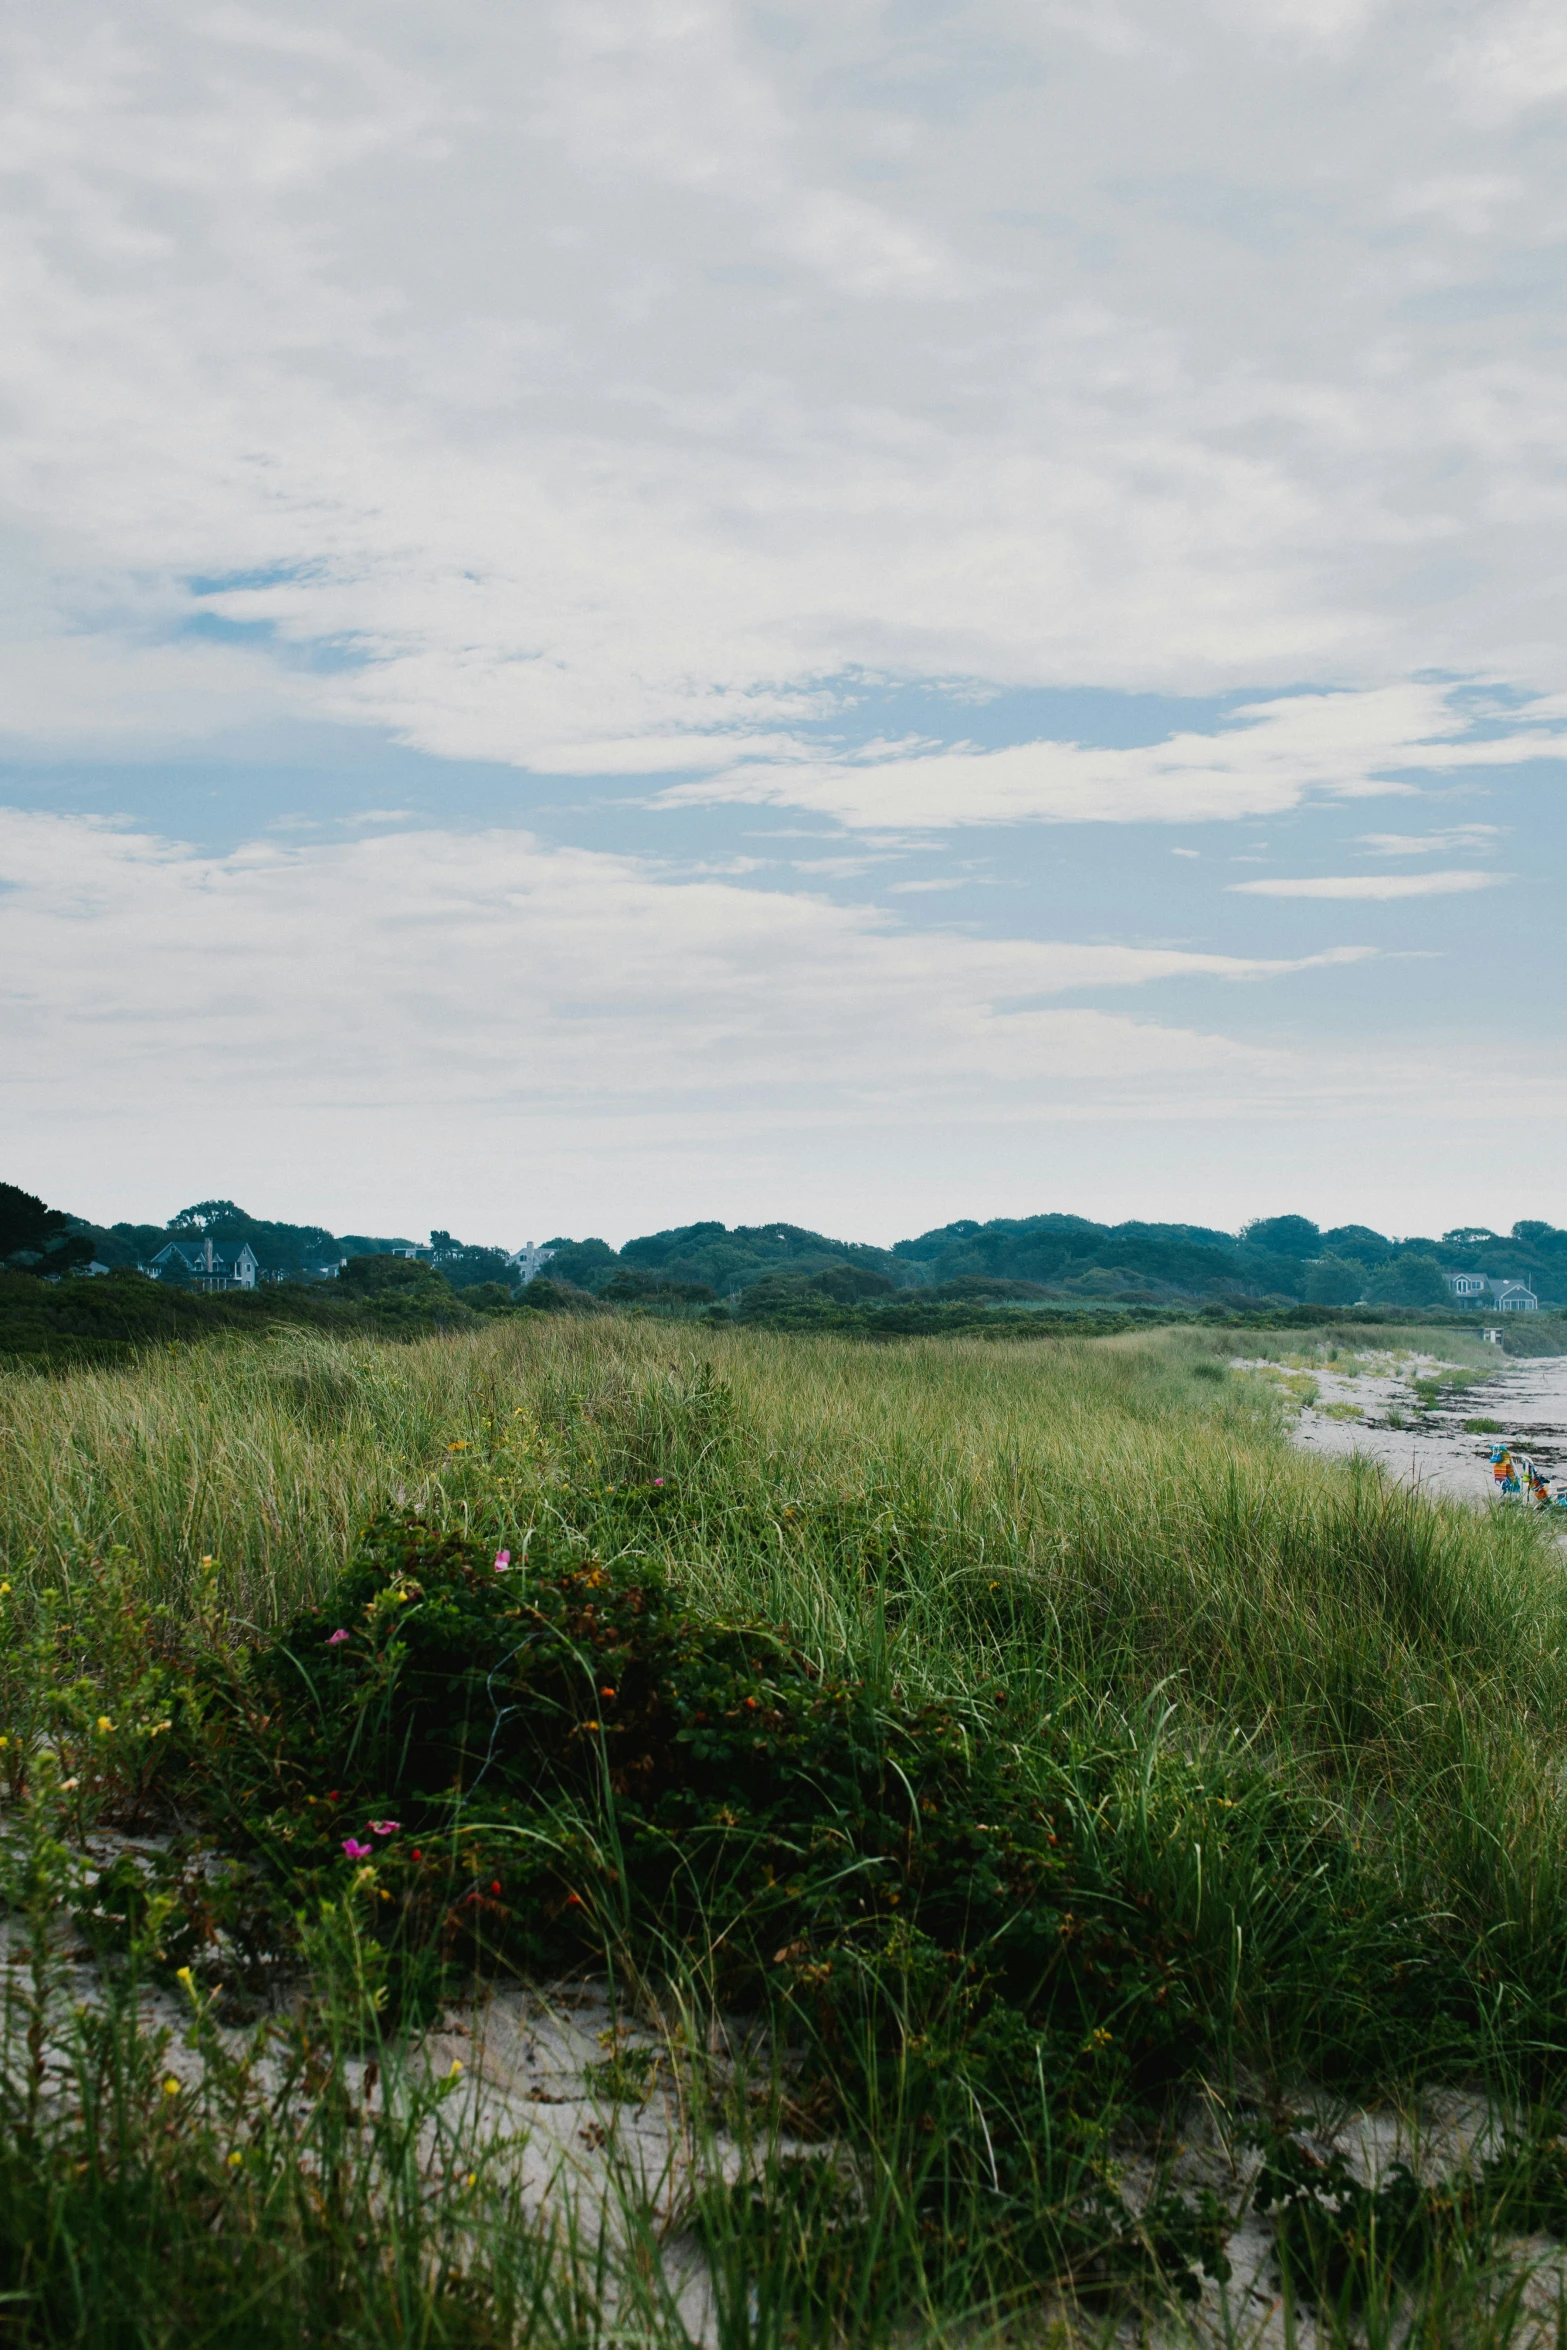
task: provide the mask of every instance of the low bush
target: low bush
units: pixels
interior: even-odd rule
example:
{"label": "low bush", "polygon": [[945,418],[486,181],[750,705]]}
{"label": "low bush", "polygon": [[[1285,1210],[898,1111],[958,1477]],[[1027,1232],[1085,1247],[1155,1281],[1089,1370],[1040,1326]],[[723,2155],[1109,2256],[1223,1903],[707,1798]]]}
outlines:
{"label": "low bush", "polygon": [[[605,1955],[637,1979],[697,1980],[714,2003],[763,2014],[802,2058],[795,2099],[814,2124],[885,2140],[889,2113],[917,2149],[927,2201],[989,2186],[1017,2203],[1015,2251],[1026,2267],[1061,2257],[1058,2162],[1084,2158],[1082,2114],[1155,2101],[1179,2079],[1232,2058],[1238,2018],[1257,2048],[1286,2046],[1324,2073],[1375,2066],[1414,2028],[1427,2049],[1467,2011],[1462,1973],[1343,1832],[1245,1757],[1096,1748],[1032,1723],[1025,1762],[1000,1689],[960,1711],[826,1674],[779,1629],[696,1616],[653,1574],[533,1540],[525,1560],[412,1520],[377,1522],[332,1593],[259,1649],[205,1664],[179,1734],[187,1794],[250,1865],[230,1910],[268,1898],[284,1918],[368,1871],[393,2000],[427,2002],[454,1966],[558,1968]],[[1037,2242],[1043,2163],[1057,2217]],[[652,1487],[629,1502],[660,1508]]]}

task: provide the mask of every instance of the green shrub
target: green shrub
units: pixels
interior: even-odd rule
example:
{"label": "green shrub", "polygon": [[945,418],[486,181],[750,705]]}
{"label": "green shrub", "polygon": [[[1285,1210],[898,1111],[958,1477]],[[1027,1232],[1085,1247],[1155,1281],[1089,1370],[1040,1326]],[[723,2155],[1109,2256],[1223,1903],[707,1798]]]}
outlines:
{"label": "green shrub", "polygon": [[[1226,2045],[1236,1993],[1253,2002],[1259,2032],[1310,2029],[1318,2062],[1365,2060],[1376,2035],[1395,2030],[1415,1937],[1348,1841],[1256,1768],[1233,1757],[1204,1769],[1171,1753],[1137,1766],[1035,1728],[1026,1765],[1006,1734],[1006,1692],[962,1712],[826,1674],[780,1630],[692,1614],[644,1564],[609,1567],[566,1540],[497,1566],[494,1548],[411,1521],[381,1520],[330,1595],[255,1654],[205,1666],[182,1737],[184,1769],[228,1841],[257,1860],[284,1907],[374,1869],[396,1981],[429,1986],[433,1961],[555,1967],[615,1945],[638,1973],[697,1969],[715,1999],[755,2009],[782,2002],[853,2102],[893,2065],[903,2101],[945,2112],[959,2076],[1003,2114],[1049,2070],[1048,2107],[1069,2107],[1074,2080],[1103,2071],[1144,2096]],[[1247,1979],[1236,1981],[1235,1919],[1245,1915]],[[669,1489],[654,1485],[628,1501],[657,1511]],[[1443,1998],[1425,1950],[1422,1999]],[[1368,1968],[1383,1997],[1368,2015]]]}

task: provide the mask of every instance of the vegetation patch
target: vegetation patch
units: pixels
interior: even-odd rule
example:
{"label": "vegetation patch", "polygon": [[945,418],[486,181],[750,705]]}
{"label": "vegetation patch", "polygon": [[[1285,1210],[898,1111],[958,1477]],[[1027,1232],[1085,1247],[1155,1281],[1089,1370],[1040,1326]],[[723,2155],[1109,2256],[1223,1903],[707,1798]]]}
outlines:
{"label": "vegetation patch", "polygon": [[[1335,2244],[1372,2224],[1331,2175],[1301,2212],[1288,2108],[1308,2081],[1352,2099],[1459,2079],[1556,2135],[1567,2002],[1567,1843],[1561,1823],[1567,1612],[1556,1554],[1521,1513],[1480,1517],[1290,1453],[1263,1383],[1224,1372],[1229,1333],[1170,1332],[1024,1351],[703,1331],[607,1314],[518,1314],[393,1346],[289,1331],[264,1347],[177,1348],[117,1370],[0,1383],[0,1764],[9,1800],[0,1848],[14,1949],[89,1951],[119,2020],[77,2022],[65,1975],[48,2032],[22,2000],[0,2066],[33,2189],[13,2180],[13,2248],[52,2227],[72,2257],[0,2275],[39,2341],[180,2339],[133,2263],[105,2301],[121,2329],[88,2333],[71,2261],[103,2259],[107,2182],[136,2179],[190,2329],[216,2289],[203,2244],[234,2229],[236,2273],[269,2309],[312,2267],[341,2339],[411,2335],[423,2340],[684,2340],[672,2316],[616,2317],[604,2282],[489,2204],[481,2160],[419,2172],[443,2107],[380,2128],[398,2035],[475,1977],[608,1975],[634,2005],[639,2031],[590,2044],[597,2148],[676,2082],[697,2139],[722,2127],[727,2153],[693,2163],[689,2205],[728,2340],[900,2342],[1015,2321],[1035,2340],[1054,2296],[1115,2310],[1220,2277],[1241,2187],[1177,2185],[1169,2167],[1196,2092],[1229,2105],[1252,2083],[1281,2260],[1298,2298],[1422,2293],[1458,2244],[1501,2245],[1505,2210],[1549,2210],[1517,2182],[1414,2215],[1400,2259],[1337,2275]],[[212,2053],[211,2092],[163,2088],[134,2004],[152,1975]],[[297,2110],[224,2039],[248,2018],[272,2034]],[[714,2019],[740,2020],[733,2063],[703,2069]],[[49,2033],[70,2041],[70,2111],[35,2085],[64,2078]]]}

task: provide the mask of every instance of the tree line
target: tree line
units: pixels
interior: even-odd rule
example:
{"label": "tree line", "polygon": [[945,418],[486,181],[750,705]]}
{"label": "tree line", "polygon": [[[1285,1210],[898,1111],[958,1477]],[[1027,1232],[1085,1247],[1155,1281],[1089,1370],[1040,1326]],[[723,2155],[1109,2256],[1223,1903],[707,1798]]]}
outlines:
{"label": "tree line", "polygon": [[[1410,1309],[1450,1304],[1446,1273],[1461,1270],[1528,1282],[1545,1305],[1567,1301],[1567,1231],[1538,1220],[1520,1220],[1506,1234],[1470,1224],[1429,1236],[1394,1237],[1357,1224],[1324,1228],[1299,1213],[1255,1219],[1236,1232],[1181,1223],[1101,1222],[1060,1212],[1021,1218],[961,1219],[887,1246],[838,1238],[784,1222],[732,1227],[711,1219],[643,1235],[614,1248],[601,1238],[555,1237],[529,1299],[540,1307],[593,1298],[612,1305],[688,1311],[725,1303],[748,1320],[811,1304],[851,1308],[895,1300],[932,1306],[1065,1305],[1125,1307],[1258,1301]],[[100,1226],[0,1182],[0,1267],[52,1278],[96,1265],[123,1271],[147,1265],[170,1241],[251,1247],[265,1275],[307,1281],[348,1266],[348,1288],[370,1295],[408,1294],[433,1276],[453,1292],[517,1292],[521,1273],[503,1243],[461,1241],[443,1228],[418,1245],[406,1237],[355,1234],[255,1217],[229,1199],[196,1201],[159,1225],[125,1222]]]}

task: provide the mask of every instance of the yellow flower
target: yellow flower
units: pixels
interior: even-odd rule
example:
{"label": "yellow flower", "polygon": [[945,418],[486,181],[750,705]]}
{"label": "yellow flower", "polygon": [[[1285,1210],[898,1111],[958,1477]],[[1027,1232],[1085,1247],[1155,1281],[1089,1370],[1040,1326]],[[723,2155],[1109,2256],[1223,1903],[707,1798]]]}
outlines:
{"label": "yellow flower", "polygon": [[162,2085],[164,2096],[174,2096],[179,2094],[181,2085],[176,2077],[170,2075],[165,2077]]}
{"label": "yellow flower", "polygon": [[237,2149],[230,2152],[227,2158],[228,2166],[237,2167],[243,2163],[243,2153]]}
{"label": "yellow flower", "polygon": [[176,1978],[189,1992],[194,1986],[193,1972],[189,1966],[184,1966],[176,1971]]}
{"label": "yellow flower", "polygon": [[453,2058],[448,2077],[451,2081],[460,2077],[464,2069],[461,2060]]}
{"label": "yellow flower", "polygon": [[0,1596],[8,1595],[12,1589],[12,1584],[8,1581],[0,1581]]}
{"label": "yellow flower", "polygon": [[106,1715],[102,1715],[97,1718],[96,1727],[100,1734],[108,1734],[112,1732],[113,1728],[112,1720]]}

